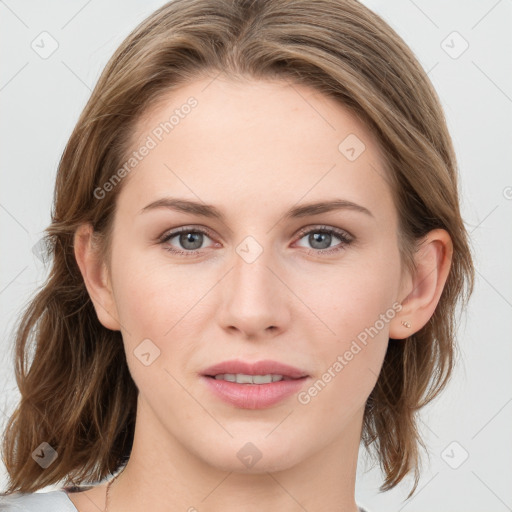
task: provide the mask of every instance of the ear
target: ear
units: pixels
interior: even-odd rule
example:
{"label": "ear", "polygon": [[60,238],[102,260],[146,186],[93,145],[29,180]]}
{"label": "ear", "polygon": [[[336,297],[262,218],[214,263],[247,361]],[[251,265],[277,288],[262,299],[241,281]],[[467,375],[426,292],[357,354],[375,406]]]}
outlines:
{"label": "ear", "polygon": [[93,238],[93,227],[89,224],[82,224],[76,231],[74,237],[74,251],[76,260],[82,274],[86,288],[92,301],[99,320],[103,326],[111,330],[120,330],[120,325],[118,318],[115,302],[107,266],[101,259],[97,248]]}
{"label": "ear", "polygon": [[402,288],[400,297],[405,297],[401,302],[402,308],[390,323],[389,337],[395,339],[404,339],[418,331],[427,323],[432,316],[438,303],[448,277],[452,259],[453,247],[451,237],[445,229],[436,229],[431,231],[426,235],[414,257],[416,268],[414,275],[410,275]]}

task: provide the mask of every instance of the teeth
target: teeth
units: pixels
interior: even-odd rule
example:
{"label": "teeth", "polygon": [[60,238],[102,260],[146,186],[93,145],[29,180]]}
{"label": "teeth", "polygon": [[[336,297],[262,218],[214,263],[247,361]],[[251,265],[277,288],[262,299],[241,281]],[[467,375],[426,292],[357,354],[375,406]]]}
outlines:
{"label": "teeth", "polygon": [[235,382],[241,384],[265,384],[278,381],[284,380],[284,376],[275,374],[259,375],[235,374],[220,374],[215,376],[215,379],[220,380],[225,380],[231,382]]}

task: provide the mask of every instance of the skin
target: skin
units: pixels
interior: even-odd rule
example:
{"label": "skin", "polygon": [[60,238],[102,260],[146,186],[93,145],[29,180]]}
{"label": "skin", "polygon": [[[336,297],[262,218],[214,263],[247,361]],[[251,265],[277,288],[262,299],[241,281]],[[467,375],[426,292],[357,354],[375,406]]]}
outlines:
{"label": "skin", "polygon": [[[108,511],[182,511],[218,512],[266,510],[356,512],[355,480],[364,406],[380,371],[388,343],[395,343],[422,328],[434,312],[448,274],[452,248],[449,235],[443,230],[432,231],[416,255],[417,271],[411,275],[402,265],[398,248],[398,216],[385,175],[383,155],[375,139],[362,123],[340,104],[307,87],[280,81],[240,81],[221,77],[198,80],[173,91],[138,123],[133,146],[136,151],[154,128],[193,95],[199,103],[124,179],[115,214],[111,262],[101,261],[91,241],[89,225],[82,225],[75,235],[75,255],[102,325],[122,332],[129,368],[139,391],[135,438],[130,460],[111,488]],[[360,334],[397,303],[403,307],[308,404],[301,404],[295,395],[267,409],[245,410],[219,401],[198,377],[207,366],[236,357],[249,361],[272,359],[304,369],[310,376],[303,391],[317,381]],[[146,205],[167,195],[213,204],[225,215],[224,221],[162,208],[139,214]],[[293,219],[283,218],[289,207],[338,198],[347,200],[369,209],[371,215],[350,208]],[[196,257],[169,253],[165,247],[186,251],[178,237],[160,244],[159,236],[181,226],[209,229]],[[106,483],[69,497],[80,512],[104,510]],[[348,232],[353,240],[346,245],[335,235],[321,247],[299,230],[332,227]],[[351,162],[337,147],[350,134],[355,134],[367,147]],[[143,339],[151,339],[161,354],[147,367],[133,353]],[[235,250],[250,235],[264,251],[250,264]],[[261,452],[261,459],[250,468],[241,463],[236,453],[249,441]],[[340,251],[322,255],[319,248],[343,247]]]}

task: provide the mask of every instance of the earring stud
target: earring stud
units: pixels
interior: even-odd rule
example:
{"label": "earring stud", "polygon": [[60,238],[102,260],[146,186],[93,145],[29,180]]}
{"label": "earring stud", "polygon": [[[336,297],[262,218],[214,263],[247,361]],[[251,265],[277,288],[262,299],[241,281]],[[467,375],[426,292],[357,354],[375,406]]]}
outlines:
{"label": "earring stud", "polygon": [[407,328],[410,328],[411,326],[411,324],[407,321],[402,321],[401,324]]}

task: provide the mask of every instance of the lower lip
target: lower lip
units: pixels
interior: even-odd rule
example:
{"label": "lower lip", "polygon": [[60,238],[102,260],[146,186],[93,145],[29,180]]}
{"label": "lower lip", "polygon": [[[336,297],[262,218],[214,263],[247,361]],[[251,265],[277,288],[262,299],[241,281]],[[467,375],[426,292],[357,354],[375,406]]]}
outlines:
{"label": "lower lip", "polygon": [[212,377],[202,376],[209,388],[215,395],[225,402],[240,408],[249,409],[261,409],[269,407],[278,403],[290,396],[298,392],[308,377],[304,377],[299,379],[285,380],[264,384],[241,384],[213,378]]}

